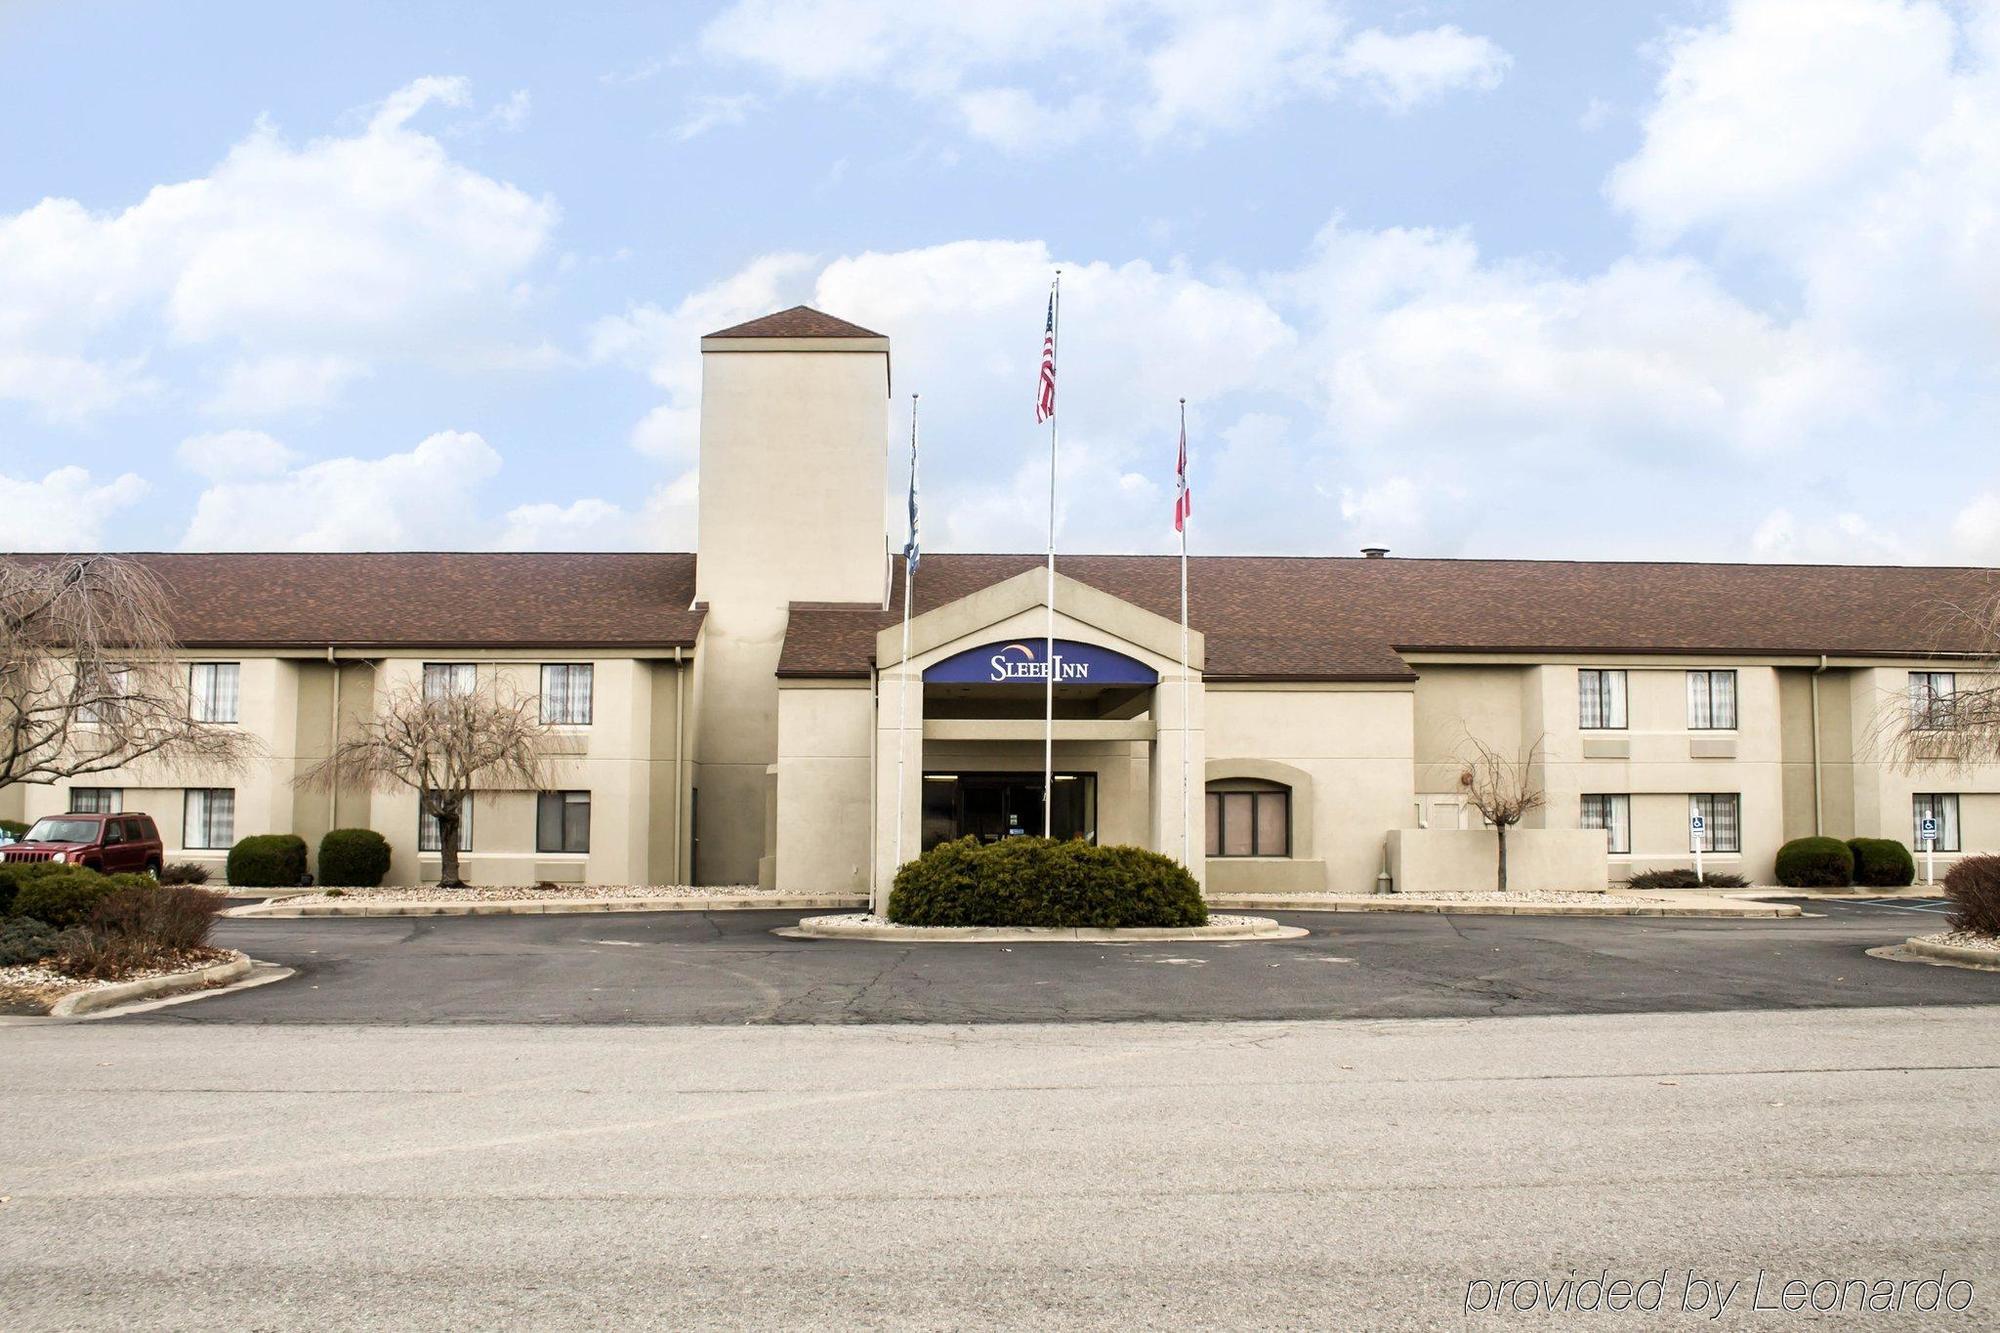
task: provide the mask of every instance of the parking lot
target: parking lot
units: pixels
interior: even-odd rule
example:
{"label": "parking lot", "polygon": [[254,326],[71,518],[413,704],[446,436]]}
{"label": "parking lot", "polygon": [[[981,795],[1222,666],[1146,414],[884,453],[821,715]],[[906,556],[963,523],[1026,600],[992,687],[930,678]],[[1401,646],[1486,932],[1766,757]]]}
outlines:
{"label": "parking lot", "polygon": [[771,932],[798,919],[798,912],[596,914],[560,916],[228,921],[217,941],[298,972],[280,983],[113,1021],[192,1023],[846,1024],[876,1022],[1209,1021],[1235,1019],[1414,1018],[1993,1003],[2000,995],[2000,976],[1873,959],[1865,951],[1943,927],[1934,904],[1856,900],[1805,903],[1808,918],[1767,920],[1605,919],[1364,914],[1278,914],[1312,933],[1294,941],[1196,944],[908,944],[790,940]]}

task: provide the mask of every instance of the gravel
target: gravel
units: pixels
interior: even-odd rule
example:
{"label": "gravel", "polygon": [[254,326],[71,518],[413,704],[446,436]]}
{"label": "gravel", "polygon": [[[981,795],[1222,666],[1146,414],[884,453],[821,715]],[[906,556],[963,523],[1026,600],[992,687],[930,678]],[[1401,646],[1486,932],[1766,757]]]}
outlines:
{"label": "gravel", "polygon": [[1314,897],[1333,898],[1380,897],[1386,900],[1431,903],[1503,903],[1594,904],[1666,901],[1652,895],[1624,892],[1613,895],[1603,890],[1566,891],[1554,890],[1481,890],[1477,891],[1447,891],[1405,892],[1382,895],[1367,895],[1348,893],[1303,893],[1282,895],[1301,899]]}
{"label": "gravel", "polygon": [[[283,896],[285,904],[332,902],[376,901],[404,903],[507,902],[581,898],[596,899],[655,899],[672,898],[701,899],[767,896],[780,896],[777,890],[748,886],[613,885],[562,884],[543,889],[532,885],[495,886],[471,886],[447,889],[435,885],[343,888],[337,896],[322,892]],[[799,896],[792,892],[781,896]]]}
{"label": "gravel", "polygon": [[231,956],[228,950],[205,948],[182,953],[167,965],[135,970],[115,979],[82,979],[64,974],[46,962],[0,967],[0,992],[21,995],[50,1004],[72,993],[100,989],[136,980],[172,976],[201,970],[227,960]]}
{"label": "gravel", "polygon": [[1987,951],[2000,956],[2000,937],[1969,931],[1951,930],[1922,937],[1923,942],[1938,945]]}

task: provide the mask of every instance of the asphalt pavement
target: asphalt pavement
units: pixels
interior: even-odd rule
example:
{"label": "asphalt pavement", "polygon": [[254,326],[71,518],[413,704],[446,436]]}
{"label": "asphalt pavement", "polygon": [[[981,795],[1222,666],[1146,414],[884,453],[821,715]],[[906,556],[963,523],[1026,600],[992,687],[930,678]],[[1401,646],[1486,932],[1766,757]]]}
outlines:
{"label": "asphalt pavement", "polygon": [[1138,944],[910,944],[783,939],[771,930],[798,920],[796,911],[228,921],[217,941],[298,971],[285,982],[111,1021],[124,1023],[649,1024],[1200,1021],[1460,1017],[2000,1003],[2000,975],[1872,959],[1865,951],[1942,927],[1942,917],[1909,906],[1809,901],[1809,918],[1756,920],[1608,919],[1365,914],[1274,914],[1312,933],[1295,941]]}

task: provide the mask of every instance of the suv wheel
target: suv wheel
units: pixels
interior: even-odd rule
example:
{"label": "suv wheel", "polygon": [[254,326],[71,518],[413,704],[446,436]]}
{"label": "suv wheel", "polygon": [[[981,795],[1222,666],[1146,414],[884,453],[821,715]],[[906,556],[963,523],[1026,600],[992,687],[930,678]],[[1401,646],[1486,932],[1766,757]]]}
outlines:
{"label": "suv wheel", "polygon": [[144,873],[156,881],[160,879],[162,869],[161,862],[157,859],[151,859],[145,864]]}

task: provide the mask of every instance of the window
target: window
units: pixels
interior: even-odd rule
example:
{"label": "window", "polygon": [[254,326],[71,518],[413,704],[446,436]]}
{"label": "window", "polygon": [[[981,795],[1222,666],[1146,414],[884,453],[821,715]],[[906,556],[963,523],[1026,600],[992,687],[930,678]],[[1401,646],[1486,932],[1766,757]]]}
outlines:
{"label": "window", "polygon": [[1608,852],[1612,854],[1627,854],[1631,852],[1630,831],[1630,796],[1622,794],[1581,795],[1579,827],[1585,829],[1601,829],[1607,832]]}
{"label": "window", "polygon": [[545,724],[583,726],[591,725],[592,717],[593,667],[589,664],[544,664],[541,669],[541,719]]}
{"label": "window", "polygon": [[68,812],[102,814],[122,812],[122,789],[97,787],[71,787]]}
{"label": "window", "polygon": [[1580,727],[1584,729],[1623,729],[1627,727],[1627,673],[1623,670],[1579,669]]}
{"label": "window", "polygon": [[436,699],[473,693],[476,688],[476,666],[471,663],[426,663],[423,668],[423,691],[425,699]]}
{"label": "window", "polygon": [[1912,848],[1919,852],[1926,851],[1922,827],[1924,819],[1933,818],[1937,821],[1935,842],[1930,850],[1942,852],[1957,852],[1961,850],[1959,826],[1959,796],[1954,793],[1921,793],[1913,796],[1913,831]]}
{"label": "window", "polygon": [[76,714],[77,720],[88,725],[103,722],[105,713],[115,710],[117,706],[130,692],[130,670],[125,667],[108,667],[97,679],[80,679],[77,684],[80,700]]}
{"label": "window", "polygon": [[1737,674],[1735,670],[1700,670],[1687,672],[1688,708],[1688,728],[1693,729],[1735,729],[1737,725]]}
{"label": "window", "polygon": [[[420,816],[418,846],[419,852],[442,852],[441,826],[423,805],[420,797]],[[473,851],[473,801],[469,793],[463,798],[459,832],[459,852]]]}
{"label": "window", "polygon": [[1690,796],[1690,817],[1689,851],[1695,850],[1695,836],[1692,830],[1692,815],[1699,814],[1704,818],[1705,828],[1700,849],[1705,852],[1735,853],[1740,851],[1740,796],[1736,794],[1702,794]]}
{"label": "window", "polygon": [[191,717],[194,721],[213,723],[236,723],[238,719],[239,679],[240,666],[236,663],[195,663],[190,666]]}
{"label": "window", "polygon": [[1213,857],[1284,857],[1290,855],[1290,790],[1277,784],[1244,781],[1211,787],[1206,796],[1206,855]]}
{"label": "window", "polygon": [[184,806],[185,815],[182,846],[194,849],[227,849],[234,844],[234,789],[189,789],[185,791]]}
{"label": "window", "polygon": [[1938,730],[1951,726],[1955,702],[1955,674],[1950,672],[1910,672],[1909,680],[1910,727],[1920,730]]}
{"label": "window", "polygon": [[587,853],[589,849],[591,799],[589,791],[540,792],[538,799],[537,834],[537,851],[545,853]]}

